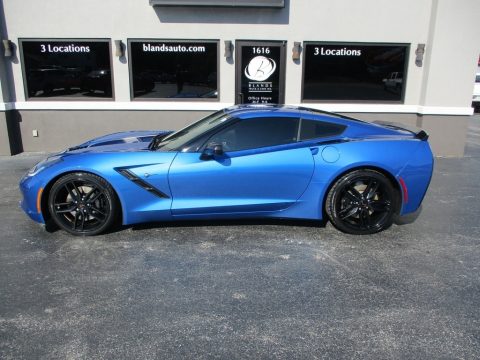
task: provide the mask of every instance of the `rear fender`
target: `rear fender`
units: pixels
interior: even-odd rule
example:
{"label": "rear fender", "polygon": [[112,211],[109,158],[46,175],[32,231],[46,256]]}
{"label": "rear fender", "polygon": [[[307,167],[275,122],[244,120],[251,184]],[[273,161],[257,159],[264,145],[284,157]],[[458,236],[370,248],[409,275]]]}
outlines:
{"label": "rear fender", "polygon": [[[391,179],[395,181],[394,186],[400,190],[402,200],[399,209],[400,214],[405,213],[404,194],[399,179],[401,173],[416,154],[418,149],[429,143],[413,139],[411,140],[371,140],[346,142],[324,146],[320,146],[318,153],[314,155],[315,163],[315,171],[310,185],[304,195],[298,202],[306,202],[310,200],[304,196],[314,196],[311,200],[319,204],[317,218],[322,218],[323,214],[324,200],[329,190],[336,180],[344,174],[357,169],[365,168],[376,169],[386,174]],[[408,187],[410,184],[415,187],[416,183],[412,182],[409,174],[408,179],[404,179]],[[416,203],[406,208],[408,212],[417,203],[415,200]]]}
{"label": "rear fender", "polygon": [[415,153],[414,152],[407,163],[398,174],[396,178],[403,179],[407,193],[403,192],[404,202],[401,213],[403,215],[414,212],[418,209],[421,204],[429,186],[433,172],[434,160],[433,155],[428,142],[424,141],[420,143],[420,144]]}

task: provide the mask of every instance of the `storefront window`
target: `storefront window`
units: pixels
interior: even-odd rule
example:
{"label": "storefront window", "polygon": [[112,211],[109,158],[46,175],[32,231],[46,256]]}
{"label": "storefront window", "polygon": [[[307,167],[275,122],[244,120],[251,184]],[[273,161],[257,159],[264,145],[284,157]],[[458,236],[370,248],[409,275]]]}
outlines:
{"label": "storefront window", "polygon": [[169,41],[147,40],[130,40],[129,46],[131,73],[131,88],[132,98],[149,99],[218,99],[218,41]]}
{"label": "storefront window", "polygon": [[82,98],[91,100],[101,98],[112,98],[112,86],[110,42],[106,40],[36,40],[20,40],[22,54],[24,75],[27,98]]}
{"label": "storefront window", "polygon": [[304,50],[303,101],[374,101],[399,102],[403,101],[406,77],[406,68],[408,56],[408,46],[404,45],[317,43],[305,43]]}

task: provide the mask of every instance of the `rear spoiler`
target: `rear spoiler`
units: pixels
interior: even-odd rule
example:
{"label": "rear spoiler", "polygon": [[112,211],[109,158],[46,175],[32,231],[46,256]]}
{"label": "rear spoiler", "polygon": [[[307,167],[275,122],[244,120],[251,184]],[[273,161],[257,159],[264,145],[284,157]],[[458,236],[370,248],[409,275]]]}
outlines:
{"label": "rear spoiler", "polygon": [[381,121],[373,121],[373,123],[379,125],[390,128],[400,130],[404,130],[412,133],[416,139],[422,140],[423,141],[427,141],[429,137],[428,133],[425,131],[419,128],[395,122]]}

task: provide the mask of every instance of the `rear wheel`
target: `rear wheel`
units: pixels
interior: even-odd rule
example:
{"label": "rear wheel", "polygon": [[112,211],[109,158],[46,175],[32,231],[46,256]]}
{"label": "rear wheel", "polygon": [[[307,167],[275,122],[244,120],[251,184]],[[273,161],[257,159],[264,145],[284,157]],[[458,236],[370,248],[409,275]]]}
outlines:
{"label": "rear wheel", "polygon": [[328,217],[335,227],[344,232],[352,234],[372,234],[383,230],[391,226],[396,207],[395,201],[396,197],[395,190],[388,178],[376,171],[367,169],[363,169],[350,172],[343,176],[334,183],[327,196],[325,206]]}
{"label": "rear wheel", "polygon": [[57,180],[52,187],[48,200],[48,207],[52,218],[59,227],[74,235],[96,235],[105,231],[111,227],[115,221],[118,213],[118,201],[114,191],[110,184],[100,177],[89,173],[72,173],[64,176]]}

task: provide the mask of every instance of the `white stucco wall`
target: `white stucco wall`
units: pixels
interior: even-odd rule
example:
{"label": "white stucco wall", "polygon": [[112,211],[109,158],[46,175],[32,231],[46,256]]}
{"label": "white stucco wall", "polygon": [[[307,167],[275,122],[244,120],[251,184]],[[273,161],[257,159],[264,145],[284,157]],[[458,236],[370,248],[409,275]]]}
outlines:
{"label": "white stucco wall", "polygon": [[[404,105],[391,107],[392,111],[404,109],[413,109],[417,106],[451,108],[451,113],[466,111],[470,108],[472,88],[477,59],[480,52],[480,27],[477,23],[480,13],[480,0],[408,0],[398,1],[372,0],[347,0],[327,1],[297,0],[287,1],[285,9],[170,8],[149,6],[148,0],[50,0],[46,1],[30,0],[4,0],[4,8],[8,38],[18,45],[18,38],[26,37],[41,38],[109,38],[126,42],[128,38],[193,39],[220,39],[220,105],[234,103],[235,65],[227,62],[223,56],[223,40],[288,40],[286,74],[286,103],[298,104],[301,100],[301,87],[302,65],[294,63],[291,58],[293,41],[328,41],[410,43],[411,47]],[[113,56],[113,69],[116,103],[130,102],[128,63],[123,63]],[[20,61],[12,64],[15,87],[16,101],[20,103],[25,101]],[[415,50],[418,43],[426,43],[424,67],[415,66]],[[334,105],[332,110],[342,110],[342,105]],[[365,110],[372,109],[370,104]]]}

